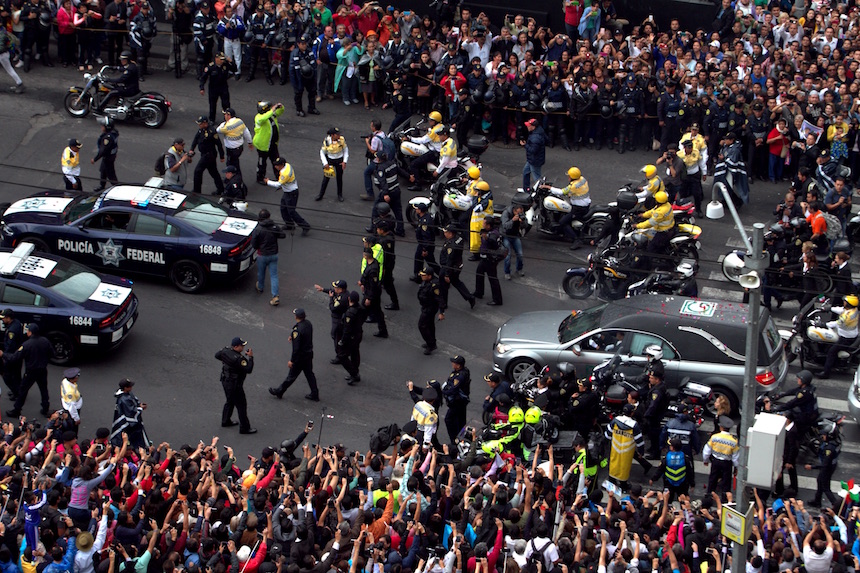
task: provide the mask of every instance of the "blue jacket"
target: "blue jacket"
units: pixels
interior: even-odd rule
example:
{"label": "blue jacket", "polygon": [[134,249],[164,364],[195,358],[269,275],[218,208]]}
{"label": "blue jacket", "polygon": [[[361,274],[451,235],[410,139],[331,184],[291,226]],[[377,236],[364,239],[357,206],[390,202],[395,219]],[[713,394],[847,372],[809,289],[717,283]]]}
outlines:
{"label": "blue jacket", "polygon": [[546,135],[542,127],[538,126],[528,135],[525,146],[526,154],[527,163],[537,166],[542,166],[545,162],[545,157]]}

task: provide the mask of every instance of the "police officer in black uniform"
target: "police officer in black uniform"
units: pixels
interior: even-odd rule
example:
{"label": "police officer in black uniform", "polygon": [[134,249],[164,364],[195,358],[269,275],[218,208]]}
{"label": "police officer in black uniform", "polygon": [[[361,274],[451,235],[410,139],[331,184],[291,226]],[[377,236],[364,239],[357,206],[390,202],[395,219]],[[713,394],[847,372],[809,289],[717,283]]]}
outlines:
{"label": "police officer in black uniform", "polygon": [[418,323],[418,329],[424,341],[424,355],[430,355],[437,347],[435,323],[438,312],[440,321],[444,319],[444,313],[439,314],[442,303],[441,287],[433,269],[429,264],[425,264],[419,273],[421,283],[418,290],[417,296],[420,306],[420,313]]}
{"label": "police officer in black uniform", "polygon": [[[2,351],[7,354],[10,355],[20,348],[25,339],[21,322],[15,316],[13,309],[6,309],[0,313],[0,318],[5,326],[4,341]],[[3,379],[10,391],[10,399],[14,401],[21,385],[21,361],[3,360],[0,364],[2,368]]]}
{"label": "police officer in black uniform", "polygon": [[99,137],[98,142],[98,151],[95,157],[90,161],[93,165],[97,160],[102,159],[99,167],[100,183],[96,190],[99,191],[104,189],[108,180],[114,185],[118,183],[118,180],[115,169],[116,156],[118,151],[118,144],[117,140],[119,135],[114,126],[113,120],[107,117],[100,119],[102,126],[102,133]]}
{"label": "police officer in black uniform", "polygon": [[140,92],[139,83],[140,79],[138,65],[132,60],[130,51],[123,51],[119,56],[121,75],[114,83],[115,87],[105,95],[97,107],[96,114],[102,112],[110,101],[116,98],[125,97],[135,95]]}
{"label": "police officer in black uniform", "polygon": [[[343,317],[348,307],[348,292],[346,291],[347,283],[345,280],[342,279],[331,282],[331,288],[325,288],[315,283],[314,288],[319,292],[323,292],[329,296],[329,307],[331,318],[331,330],[330,334],[333,341],[336,355],[339,355],[340,350],[339,343],[342,337],[343,329]],[[339,356],[330,361],[331,364],[341,364]]]}
{"label": "police officer in black uniform", "polygon": [[233,165],[229,165],[223,170],[224,176],[224,192],[219,202],[229,203],[232,209],[232,203],[238,201],[244,201],[247,195],[247,186],[244,184],[241,172]]}
{"label": "police officer in black uniform", "polygon": [[377,220],[381,204],[387,204],[396,221],[395,234],[401,237],[405,236],[403,221],[403,212],[399,182],[399,176],[408,177],[408,173],[398,166],[394,158],[389,158],[384,151],[378,151],[375,156],[379,161],[376,168],[371,174],[371,181],[379,191],[371,213],[371,221]]}
{"label": "police officer in black uniform", "polygon": [[26,328],[27,339],[23,342],[19,348],[10,354],[0,351],[0,355],[5,363],[23,361],[25,366],[25,372],[12,410],[6,412],[7,416],[18,417],[25,402],[29,391],[34,383],[38,385],[41,396],[41,415],[48,417],[50,407],[47,380],[47,366],[49,361],[54,355],[53,344],[39,334],[39,326],[34,323],[29,323]]}
{"label": "police officer in black uniform", "polygon": [[648,457],[651,459],[660,459],[661,451],[660,443],[661,423],[668,405],[668,397],[666,393],[666,387],[663,381],[664,374],[661,369],[653,368],[649,376],[648,404],[643,414],[644,421],[646,422],[648,435],[650,440]]}
{"label": "police officer in black uniform", "polygon": [[617,121],[614,111],[614,106],[617,99],[616,89],[611,79],[606,78],[603,86],[599,87],[596,97],[597,99],[597,106],[600,114],[597,123],[596,134],[595,138],[596,142],[596,149],[600,150],[605,140],[610,149],[614,149],[614,138],[617,131],[616,125]]}
{"label": "police officer in black uniform", "polygon": [[313,369],[313,326],[306,318],[306,314],[304,308],[296,308],[293,312],[297,321],[293,327],[290,337],[292,344],[292,355],[288,364],[289,372],[287,378],[277,387],[268,388],[270,394],[280,399],[287,390],[303,371],[311,391],[304,398],[313,401],[319,401],[319,393]]}
{"label": "police officer in black uniform", "polygon": [[[815,389],[812,385],[813,375],[809,370],[801,370],[797,375],[797,384],[798,388],[791,400],[785,403],[773,405],[773,409],[777,411],[793,410],[795,413],[795,421],[798,426],[798,431],[800,436],[804,436],[811,425],[815,423],[818,415],[817,406],[817,399],[815,393]],[[771,403],[778,399],[793,393],[791,392],[783,392],[772,397]]]}
{"label": "police officer in black uniform", "polygon": [[747,166],[749,170],[749,181],[751,185],[756,178],[765,179],[767,175],[768,154],[767,136],[771,128],[770,118],[764,114],[764,103],[756,101],[752,106],[752,112],[747,119]]}
{"label": "police officer in black uniform", "polygon": [[834,494],[831,489],[831,479],[835,472],[838,464],[837,460],[840,453],[839,445],[829,441],[827,434],[822,433],[820,445],[818,449],[818,453],[819,463],[815,465],[809,464],[804,465],[807,470],[820,469],[817,479],[817,488],[813,499],[808,502],[808,505],[814,507],[820,507],[821,503],[822,495],[826,495],[828,499],[834,507],[839,503],[839,497]]}
{"label": "police officer in black uniform", "polygon": [[148,58],[150,53],[152,42],[157,34],[157,25],[156,18],[148,1],[140,5],[140,10],[131,22],[129,37],[129,44],[132,49],[134,58],[140,65],[142,75],[149,75],[152,73],[148,71]]}
{"label": "police officer in black uniform", "polygon": [[465,358],[459,355],[451,357],[452,370],[447,379],[442,385],[442,395],[448,408],[444,419],[450,442],[453,446],[458,435],[467,422],[467,410],[470,394],[470,371],[465,365]]}
{"label": "police officer in black uniform", "polygon": [[376,227],[376,242],[382,249],[383,256],[381,285],[390,298],[392,302],[384,307],[387,310],[400,310],[399,301],[394,284],[393,271],[396,263],[395,246],[395,238],[392,232],[394,226],[388,221],[381,221]]}
{"label": "police officer in black uniform", "polygon": [[221,163],[225,161],[224,148],[214,127],[210,124],[207,116],[200,116],[197,121],[199,129],[192,141],[191,148],[192,153],[199,147],[200,157],[194,170],[193,181],[193,193],[202,193],[202,180],[204,171],[208,171],[215,183],[216,190],[213,194],[222,195],[224,191],[224,186],[218,171],[216,157],[220,157]]}
{"label": "police officer in black uniform", "polygon": [[727,97],[726,92],[719,92],[716,96],[716,100],[706,112],[704,124],[704,133],[708,146],[710,168],[712,167],[720,149],[720,142],[729,130],[729,116],[731,111],[726,103]]}
{"label": "police officer in black uniform", "polygon": [[600,395],[593,390],[591,382],[587,377],[577,380],[578,390],[570,395],[570,403],[567,409],[568,415],[568,419],[572,421],[572,428],[580,433],[581,436],[588,436],[594,426],[599,410]]}
{"label": "police officer in black uniform", "polygon": [[360,362],[360,345],[363,335],[363,324],[367,315],[366,311],[361,305],[361,295],[357,292],[352,290],[347,297],[349,305],[343,316],[342,323],[342,336],[337,345],[337,355],[339,363],[343,365],[348,374],[346,378],[348,385],[352,386],[361,381],[359,372]]}
{"label": "police officer in black uniform", "polygon": [[201,95],[205,94],[205,85],[207,78],[209,82],[209,122],[213,124],[215,120],[216,104],[220,97],[222,106],[221,109],[226,110],[230,108],[230,98],[228,81],[231,75],[238,72],[236,65],[233,61],[227,60],[223,52],[218,52],[215,56],[214,61],[204,68],[199,87]]}
{"label": "police officer in black uniform", "polygon": [[595,110],[595,104],[597,100],[597,93],[589,86],[590,78],[585,75],[581,75],[578,80],[577,84],[573,89],[570,99],[570,106],[568,112],[574,124],[573,149],[578,152],[581,144],[590,149],[591,145],[589,139],[592,126],[592,120],[591,115]]}
{"label": "police officer in black uniform", "polygon": [[199,4],[199,9],[192,22],[192,28],[197,59],[197,76],[198,80],[202,79],[204,69],[208,63],[212,61],[212,56],[215,44],[215,37],[218,20],[211,12],[209,2],[205,0]]}
{"label": "police officer in black uniform", "polygon": [[315,115],[320,114],[315,105],[315,99],[317,94],[316,77],[316,59],[308,46],[308,38],[303,36],[298,39],[297,45],[290,54],[289,69],[289,78],[294,90],[294,99],[297,115],[305,118],[305,112],[303,111],[302,96],[306,90],[308,94],[308,113]]}
{"label": "police officer in black uniform", "polygon": [[472,309],[475,305],[476,300],[460,277],[463,266],[463,255],[466,241],[459,235],[457,225],[449,224],[442,229],[445,240],[441,248],[439,261],[440,265],[440,284],[442,288],[442,303],[439,311],[444,314],[448,306],[448,298],[449,290],[453,286],[469,304]]}
{"label": "police officer in black uniform", "polygon": [[255,434],[257,430],[251,427],[247,412],[247,400],[243,386],[246,376],[252,372],[254,364],[253,351],[249,348],[245,350],[247,343],[240,337],[234,337],[230,345],[220,350],[215,354],[215,358],[222,362],[221,381],[225,394],[226,401],[222,411],[221,427],[234,427],[237,423],[231,419],[234,408],[238,411],[240,434]]}
{"label": "police officer in black uniform", "polygon": [[413,276],[409,279],[413,282],[421,284],[422,280],[418,275],[420,270],[428,268],[433,269],[437,267],[435,256],[435,231],[433,227],[433,220],[428,211],[428,205],[425,203],[419,203],[413,206],[417,214],[416,229],[416,235],[417,245],[414,259]]}
{"label": "police officer in black uniform", "polygon": [[274,84],[271,75],[271,69],[268,52],[268,46],[273,40],[276,22],[274,16],[266,13],[262,2],[258,2],[255,13],[248,19],[246,39],[249,43],[249,53],[250,57],[249,74],[244,81],[249,82],[253,80],[256,72],[258,60],[262,60],[263,69],[266,80],[270,86]]}
{"label": "police officer in black uniform", "polygon": [[[275,43],[281,48],[282,52],[285,56],[291,53],[296,46],[303,32],[302,23],[296,16],[295,11],[291,9],[286,12],[286,16],[282,19],[275,37]],[[287,58],[282,58],[279,71],[280,75],[280,85],[284,85],[290,79],[290,75],[289,71],[290,63]]]}
{"label": "police officer in black uniform", "polygon": [[450,119],[452,126],[455,130],[458,144],[461,148],[465,148],[468,140],[468,134],[474,123],[478,113],[478,106],[473,99],[468,89],[464,87],[458,92],[459,104],[456,115]]}
{"label": "police officer in black uniform", "polygon": [[565,127],[566,116],[564,113],[570,106],[569,98],[566,89],[562,86],[560,77],[556,75],[551,78],[549,87],[546,91],[546,101],[545,110],[547,113],[547,121],[550,147],[554,147],[556,135],[559,136],[562,146],[567,151],[571,151]]}
{"label": "police officer in black uniform", "polygon": [[389,128],[388,133],[392,133],[396,127],[400,125],[410,118],[412,114],[409,100],[406,95],[404,90],[402,77],[393,77],[392,82],[393,90],[389,102],[383,106],[383,109],[390,106],[394,112],[395,116]]}
{"label": "police officer in black uniform", "polygon": [[738,141],[745,141],[746,131],[747,114],[744,108],[746,104],[739,100],[735,102],[730,111],[727,131],[730,131],[734,133]]}
{"label": "police officer in black uniform", "polygon": [[369,316],[377,318],[378,331],[373,335],[378,338],[388,338],[388,333],[381,302],[381,283],[379,262],[374,258],[374,254],[371,247],[366,247],[363,252],[364,262],[364,267],[359,282],[364,295],[362,303]]}
{"label": "police officer in black uniform", "polygon": [[677,82],[671,78],[666,84],[666,88],[659,98],[657,109],[658,123],[661,128],[661,136],[660,153],[666,153],[669,142],[676,142],[680,139],[681,121],[679,112],[681,108],[682,100],[677,88]]}
{"label": "police officer in black uniform", "polygon": [[642,114],[644,103],[644,95],[637,83],[636,76],[632,72],[626,76],[625,84],[620,90],[618,98],[623,105],[619,121],[618,144],[618,153],[623,154],[625,150],[635,151],[635,143],[639,120]]}

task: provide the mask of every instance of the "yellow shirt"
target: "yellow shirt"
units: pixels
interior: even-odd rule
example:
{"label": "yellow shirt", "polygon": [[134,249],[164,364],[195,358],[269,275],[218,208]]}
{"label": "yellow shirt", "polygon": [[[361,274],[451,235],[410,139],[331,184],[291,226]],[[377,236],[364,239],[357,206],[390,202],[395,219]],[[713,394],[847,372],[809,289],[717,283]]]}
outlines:
{"label": "yellow shirt", "polygon": [[648,219],[636,225],[638,229],[644,229],[650,228],[658,232],[669,231],[674,225],[674,215],[672,210],[672,206],[668,203],[664,203],[656,206],[642,215]]}
{"label": "yellow shirt", "polygon": [[62,170],[64,174],[77,176],[80,175],[80,153],[73,151],[70,147],[66,147],[63,152],[61,158]]}

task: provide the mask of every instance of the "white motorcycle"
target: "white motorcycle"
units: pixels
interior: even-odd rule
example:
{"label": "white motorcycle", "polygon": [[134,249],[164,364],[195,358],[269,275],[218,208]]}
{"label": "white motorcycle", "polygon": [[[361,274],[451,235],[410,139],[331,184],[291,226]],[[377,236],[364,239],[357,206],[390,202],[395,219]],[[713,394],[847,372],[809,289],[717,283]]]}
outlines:
{"label": "white motorcycle", "polygon": [[[396,127],[389,136],[395,141],[402,140],[398,149],[396,160],[399,166],[403,169],[408,170],[411,162],[429,151],[429,147],[425,144],[414,143],[408,138],[416,138],[421,136],[421,129],[426,123],[426,118],[420,119],[415,125],[411,125],[412,119],[411,117],[402,124]],[[468,138],[465,148],[458,151],[458,165],[454,170],[453,177],[458,178],[467,172],[469,168],[475,166],[480,167],[480,156],[489,148],[489,142],[485,136],[473,135]],[[428,178],[432,176],[439,164],[435,162],[428,162],[426,169],[426,174]]]}
{"label": "white motorcycle", "polygon": [[463,230],[468,228],[469,215],[474,204],[474,197],[467,195],[459,179],[449,173],[447,177],[443,175],[430,186],[430,197],[424,196],[413,197],[409,202],[410,207],[405,215],[409,223],[416,227],[417,221],[416,206],[422,204],[428,206],[428,211],[437,227],[444,226],[451,222],[458,224]]}

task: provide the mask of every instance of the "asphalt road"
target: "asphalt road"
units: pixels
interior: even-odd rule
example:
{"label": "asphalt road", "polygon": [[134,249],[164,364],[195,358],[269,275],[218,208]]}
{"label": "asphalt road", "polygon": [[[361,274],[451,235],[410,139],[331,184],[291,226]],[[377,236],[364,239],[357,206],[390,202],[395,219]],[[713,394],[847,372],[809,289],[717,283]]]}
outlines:
{"label": "asphalt road", "polygon": [[[405,280],[410,274],[414,235],[398,241],[395,276],[402,310],[387,314],[391,339],[372,338],[373,325],[365,329],[360,386],[346,386],[343,368],[327,363],[333,357],[326,298],[312,288],[343,277],[353,288],[360,273],[361,243],[371,204],[358,200],[362,191],[363,144],[359,136],[368,132],[370,118],[380,117],[386,127],[393,117],[389,111],[344,105],[338,100],[319,103],[321,116],[295,117],[291,88],[258,81],[231,83],[232,104],[241,118],[252,120],[257,99],[284,103],[288,111],[281,117],[281,154],[295,167],[301,191],[299,210],[314,228],[308,237],[290,236],[280,244],[281,307],[270,307],[268,294],[256,294],[251,274],[236,283],[214,287],[199,295],[183,295],[165,282],[143,279],[134,282],[141,303],[139,320],[127,341],[111,355],[81,359],[84,436],[111,423],[116,382],[126,376],[136,380],[135,393],[150,406],[144,417],[151,439],[180,444],[218,436],[243,456],[297,435],[308,419],[317,420],[312,442],[343,442],[347,447],[366,449],[370,433],[391,421],[406,423],[412,409],[405,382],[444,378],[450,372],[449,355],[464,355],[473,377],[470,417],[477,421],[486,387],[481,377],[491,369],[492,347],[497,328],[507,319],[525,311],[579,308],[597,301],[570,301],[559,287],[566,267],[582,265],[586,250],[570,252],[565,244],[531,235],[525,241],[526,276],[502,283],[505,306],[490,307],[480,302],[474,310],[453,291],[446,320],[438,324],[439,351],[431,357],[423,356],[417,328],[417,286]],[[0,94],[0,111],[5,137],[0,138],[0,201],[14,201],[40,189],[62,188],[59,157],[70,136],[84,141],[84,178],[98,177],[96,166],[89,165],[100,128],[92,117],[74,120],[61,109],[67,87],[83,81],[78,70],[37,66],[23,77],[28,91],[23,95]],[[160,91],[173,103],[169,119],[160,131],[121,123],[117,172],[123,182],[142,182],[152,175],[152,165],[178,135],[190,140],[196,131],[195,118],[208,110],[207,98],[200,95],[193,74],[177,79],[163,70],[164,58],[160,45],[151,61],[156,74],[146,78],[145,88]],[[610,201],[623,183],[640,180],[639,167],[657,158],[655,153],[639,151],[620,155],[610,150],[569,153],[557,148],[548,151],[544,174],[561,182],[570,166],[576,164],[589,180],[594,201]],[[224,430],[219,425],[223,395],[219,381],[220,364],[213,355],[235,335],[248,339],[257,363],[245,386],[253,425],[261,431],[254,436],[240,436],[235,428]],[[322,401],[316,404],[302,399],[308,388],[301,378],[279,402],[265,391],[285,378],[289,353],[288,334],[294,320],[291,309],[303,306],[315,327],[316,369]],[[736,286],[722,280],[717,260],[741,241],[729,218],[704,222],[699,279],[701,297],[741,300]],[[344,203],[338,203],[331,188],[323,202],[312,201],[322,177],[318,148],[329,126],[339,126],[353,153],[346,174]],[[492,146],[481,160],[498,203],[507,204],[520,183],[524,154],[520,147]],[[770,221],[770,213],[788,186],[757,183],[752,190],[752,203],[741,211],[745,226]],[[845,413],[849,376],[818,382],[821,407]],[[857,425],[849,420],[840,466],[842,479],[856,477],[860,464]],[[250,177],[250,210],[277,206],[279,191],[255,185]],[[59,407],[60,368],[50,368],[52,404]],[[787,324],[797,307],[795,302],[776,312],[779,323]],[[38,397],[32,392],[23,414],[37,417]],[[242,158],[244,173],[253,173],[255,155],[246,151]],[[802,470],[801,487],[814,487],[814,473]],[[474,263],[468,263],[462,276],[472,286]],[[3,411],[11,405],[5,396],[0,401]],[[203,180],[206,193],[214,188],[211,181]],[[92,179],[84,179],[88,188],[96,186]]]}

